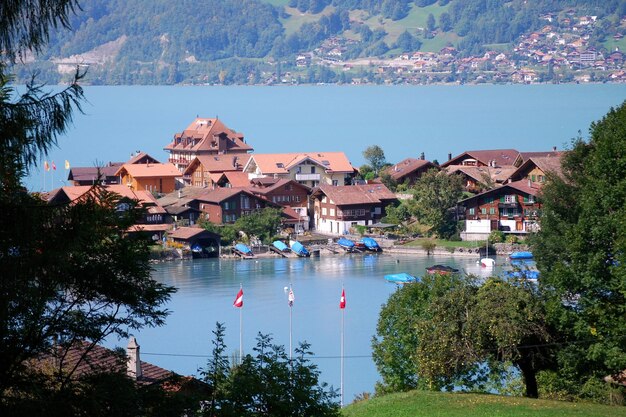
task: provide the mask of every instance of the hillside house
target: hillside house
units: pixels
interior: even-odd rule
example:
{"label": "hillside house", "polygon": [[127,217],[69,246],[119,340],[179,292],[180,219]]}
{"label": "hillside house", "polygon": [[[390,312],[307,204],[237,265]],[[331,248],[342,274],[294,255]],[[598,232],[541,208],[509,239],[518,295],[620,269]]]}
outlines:
{"label": "hillside house", "polygon": [[405,159],[384,170],[383,172],[389,174],[391,178],[399,184],[405,183],[412,186],[427,170],[434,168],[438,168],[433,163],[424,159],[423,154],[420,159],[410,158]]}
{"label": "hillside house", "polygon": [[[120,179],[116,174],[117,170],[124,164],[123,162],[111,162],[101,167],[73,167],[69,169],[68,177],[68,181],[71,181],[72,185],[78,186],[87,185],[93,185],[99,180],[101,185],[105,185],[120,184]],[[137,151],[137,153],[131,154],[131,158],[125,163],[129,164],[145,164],[150,163],[155,164],[160,162],[144,152]]]}
{"label": "hillside house", "polygon": [[205,219],[214,224],[220,224],[233,223],[242,216],[250,214],[254,211],[268,207],[272,207],[279,208],[279,205],[259,196],[244,188],[218,188],[194,197],[186,204],[190,207],[195,208],[202,212]]}
{"label": "hillside house", "polygon": [[173,164],[182,174],[194,159],[194,158],[201,155],[212,155],[233,154],[240,155],[243,159],[247,153],[254,149],[245,142],[243,134],[237,133],[223,124],[218,118],[196,118],[183,132],[175,134],[173,141],[164,148],[170,155],[168,161]]}
{"label": "hillside house", "polygon": [[354,174],[355,170],[343,152],[314,152],[308,153],[264,154],[252,154],[242,171],[248,174],[250,179],[268,177],[291,179],[312,188],[322,184],[340,186],[349,183]]}
{"label": "hillside house", "polygon": [[339,235],[349,233],[351,228],[358,225],[368,226],[379,222],[385,214],[385,207],[398,201],[396,197],[384,184],[367,184],[365,185],[340,186],[322,185],[312,191],[312,195],[314,215],[314,225],[317,232]]}
{"label": "hillside house", "polygon": [[125,164],[117,170],[116,175],[120,177],[120,184],[125,185],[136,191],[141,190],[162,194],[170,193],[176,189],[176,180],[182,177],[181,172],[171,163],[165,164]]}
{"label": "hillside house", "polygon": [[547,179],[547,174],[551,173],[558,176],[562,176],[561,163],[561,158],[564,153],[560,152],[553,155],[545,156],[533,156],[525,160],[514,173],[510,176],[509,181],[512,182],[526,180],[533,184],[544,184]]}
{"label": "hillside house", "polygon": [[538,230],[538,219],[540,215],[542,206],[538,197],[541,189],[541,185],[532,183],[526,180],[522,180],[506,184],[502,186],[463,200],[457,204],[457,212],[465,221],[465,229],[461,235],[464,240],[485,240],[492,231],[499,230],[509,234],[522,235]]}
{"label": "hillside house", "polygon": [[295,181],[290,179],[266,179],[260,179],[252,180],[252,186],[248,188],[251,192],[283,207],[289,207],[291,210],[287,212],[296,215],[295,229],[296,233],[302,233],[310,229],[309,200],[310,188]]}
{"label": "hillside house", "polygon": [[190,185],[196,187],[207,187],[214,188],[214,184],[220,179],[223,173],[227,172],[242,171],[244,165],[247,161],[249,155],[237,155],[223,154],[221,155],[200,155],[194,158],[183,172],[183,178],[186,185]]}

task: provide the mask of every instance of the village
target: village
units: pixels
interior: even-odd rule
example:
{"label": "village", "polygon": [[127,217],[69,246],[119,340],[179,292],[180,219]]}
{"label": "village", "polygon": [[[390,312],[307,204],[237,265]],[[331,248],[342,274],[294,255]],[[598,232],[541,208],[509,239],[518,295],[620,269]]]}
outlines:
{"label": "village", "polygon": [[454,209],[458,220],[466,224],[459,237],[467,241],[485,241],[494,230],[520,238],[538,229],[538,219],[541,213],[540,191],[548,173],[560,174],[560,160],[563,153],[554,148],[549,151],[525,152],[509,149],[465,151],[455,156],[450,153],[446,162],[440,164],[427,160],[423,154],[416,158],[410,157],[384,168],[378,178],[365,181],[343,152],[332,151],[274,154],[257,154],[244,137],[216,118],[196,118],[163,149],[169,153],[169,160],[162,162],[143,152],[136,152],[127,162],[112,162],[100,167],[70,167],[67,180],[73,185],[54,189],[46,195],[50,204],[64,204],[80,199],[96,184],[120,196],[118,210],[123,211],[137,203],[146,213],[128,232],[146,234],[156,243],[179,248],[197,256],[210,257],[236,253],[245,258],[246,252],[238,250],[235,241],[229,251],[222,252],[220,234],[205,229],[199,224],[228,225],[242,217],[266,208],[279,209],[281,216],[281,234],[296,241],[312,235],[329,243],[347,235],[357,235],[358,230],[386,243],[397,225],[383,222],[387,207],[414,196],[387,187],[380,178],[385,176],[407,189],[428,171],[435,170],[461,177],[467,197],[460,201]]}
{"label": "village", "polygon": [[[437,52],[404,52],[392,58],[372,58],[348,59],[345,54],[357,41],[334,36],[312,51],[298,55],[295,62],[296,66],[302,68],[315,63],[344,71],[361,69],[372,70],[387,83],[423,84],[445,82],[473,82],[518,83],[525,84],[541,82],[622,82],[626,81],[626,73],[624,69],[624,53],[617,48],[604,53],[590,40],[593,31],[598,29],[597,16],[576,16],[573,11],[563,16],[548,14],[540,17],[546,23],[542,29],[522,36],[511,51],[494,49],[477,56],[463,56],[457,49],[450,45],[443,47]],[[282,83],[295,82],[296,77],[289,73],[281,79]],[[617,42],[623,39],[623,34],[619,32],[606,35]],[[366,79],[356,77],[351,79],[352,84],[367,83]],[[626,25],[626,19],[622,19],[620,27]],[[435,36],[436,32],[427,35]]]}

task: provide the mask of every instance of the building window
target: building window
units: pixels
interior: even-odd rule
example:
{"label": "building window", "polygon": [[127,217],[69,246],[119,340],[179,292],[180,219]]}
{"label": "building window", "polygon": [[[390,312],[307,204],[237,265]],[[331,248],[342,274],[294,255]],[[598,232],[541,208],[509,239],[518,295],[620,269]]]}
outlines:
{"label": "building window", "polygon": [[487,211],[486,208],[481,208],[481,214],[486,215]]}
{"label": "building window", "polygon": [[505,195],[504,200],[505,198],[505,203],[515,203],[516,201],[516,195]]}
{"label": "building window", "polygon": [[294,196],[294,201],[296,202],[300,202],[300,196]]}
{"label": "building window", "polygon": [[495,209],[496,208],[492,207],[489,209],[489,214],[492,215],[496,214],[495,213]]}
{"label": "building window", "polygon": [[332,185],[334,186],[338,186],[338,180],[332,180]]}
{"label": "building window", "polygon": [[332,208],[330,210],[330,216],[333,216],[334,218],[335,214],[335,210],[336,209]]}
{"label": "building window", "polygon": [[322,215],[325,215],[323,216],[327,215],[327,210],[324,206],[322,209]]}
{"label": "building window", "polygon": [[312,174],[316,173],[316,168],[317,167],[313,166],[311,168],[311,174]]}
{"label": "building window", "polygon": [[327,202],[327,198],[328,197],[324,196],[321,201],[323,202],[321,203],[326,203]]}
{"label": "building window", "polygon": [[469,210],[469,214],[471,215],[475,215],[475,208],[470,208]]}

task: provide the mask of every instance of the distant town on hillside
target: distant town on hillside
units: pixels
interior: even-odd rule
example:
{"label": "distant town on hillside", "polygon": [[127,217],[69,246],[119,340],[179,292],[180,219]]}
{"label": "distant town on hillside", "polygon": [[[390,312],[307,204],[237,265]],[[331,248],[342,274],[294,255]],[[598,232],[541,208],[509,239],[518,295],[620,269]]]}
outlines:
{"label": "distant town on hillside", "polygon": [[624,52],[626,45],[626,2],[615,0],[506,0],[496,1],[464,0],[399,0],[369,1],[332,0],[206,0],[200,2],[155,0],[84,0],[71,21],[72,31],[60,30],[52,34],[49,48],[37,57],[23,57],[27,65],[16,68],[19,81],[27,81],[35,70],[41,82],[56,83],[69,79],[78,66],[88,71],[84,83],[99,85],[163,84],[218,85],[241,84],[293,85],[318,83],[368,84],[625,82]]}

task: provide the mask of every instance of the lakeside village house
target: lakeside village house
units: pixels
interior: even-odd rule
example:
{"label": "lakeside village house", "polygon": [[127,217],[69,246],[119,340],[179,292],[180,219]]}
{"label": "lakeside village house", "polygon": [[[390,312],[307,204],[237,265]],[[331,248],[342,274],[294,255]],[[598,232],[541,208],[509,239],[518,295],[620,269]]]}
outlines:
{"label": "lakeside village house", "polygon": [[[175,134],[173,141],[164,148],[169,154],[168,162],[162,163],[148,154],[137,151],[127,162],[112,162],[97,168],[74,167],[70,170],[68,178],[74,186],[57,189],[47,195],[51,203],[69,203],[81,198],[97,182],[121,196],[120,211],[136,203],[148,210],[146,216],[128,232],[146,232],[156,241],[167,239],[191,246],[200,245],[213,255],[219,254],[219,237],[199,229],[196,224],[200,218],[215,224],[228,224],[256,210],[268,207],[281,208],[283,228],[302,233],[312,230],[325,234],[337,236],[354,231],[355,225],[371,226],[381,222],[387,205],[399,203],[397,196],[378,180],[368,184],[355,184],[354,177],[357,172],[343,152],[310,152],[275,154],[254,154],[251,146],[245,142],[243,134],[237,133],[217,118],[196,118],[183,132]],[[448,174],[461,175],[466,191],[474,195],[459,202],[456,208],[457,215],[466,225],[461,237],[466,240],[483,240],[493,229],[520,235],[536,230],[541,210],[540,191],[549,173],[560,175],[560,160],[563,153],[554,150],[547,152],[520,152],[514,149],[466,151],[455,157],[448,153],[448,160],[439,166],[425,159],[423,152],[419,158],[407,158],[387,168],[386,173],[399,184],[412,184],[429,169],[439,169]]]}

